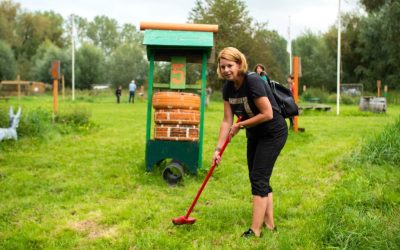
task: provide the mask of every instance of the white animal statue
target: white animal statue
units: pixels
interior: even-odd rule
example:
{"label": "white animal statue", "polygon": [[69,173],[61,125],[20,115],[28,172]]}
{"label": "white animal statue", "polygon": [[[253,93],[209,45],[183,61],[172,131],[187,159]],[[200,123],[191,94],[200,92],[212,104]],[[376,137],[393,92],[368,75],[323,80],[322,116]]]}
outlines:
{"label": "white animal statue", "polygon": [[18,138],[17,132],[16,130],[18,127],[19,122],[21,114],[21,107],[19,107],[18,111],[15,115],[11,106],[9,111],[10,123],[10,127],[8,128],[0,128],[0,141],[2,141],[4,139],[12,139],[17,140]]}

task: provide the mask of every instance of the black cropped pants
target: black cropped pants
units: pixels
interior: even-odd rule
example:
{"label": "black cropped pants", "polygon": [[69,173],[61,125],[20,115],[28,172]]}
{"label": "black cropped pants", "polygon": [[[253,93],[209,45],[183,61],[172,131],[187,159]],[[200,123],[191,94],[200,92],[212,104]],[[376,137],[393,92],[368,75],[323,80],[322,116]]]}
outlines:
{"label": "black cropped pants", "polygon": [[280,153],[286,142],[288,134],[286,126],[284,130],[279,131],[279,133],[273,134],[267,137],[255,138],[247,138],[247,161],[251,186],[252,194],[258,196],[265,197],[272,192],[272,188],[270,185],[270,180],[274,165]]}

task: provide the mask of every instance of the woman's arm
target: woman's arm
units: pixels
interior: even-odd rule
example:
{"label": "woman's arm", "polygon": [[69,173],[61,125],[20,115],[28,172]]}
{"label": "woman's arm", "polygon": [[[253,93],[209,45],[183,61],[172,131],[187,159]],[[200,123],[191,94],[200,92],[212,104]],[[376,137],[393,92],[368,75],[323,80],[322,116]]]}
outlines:
{"label": "woman's arm", "polygon": [[231,134],[232,136],[238,133],[239,129],[242,128],[252,127],[269,120],[273,120],[273,113],[272,106],[269,100],[266,96],[264,96],[254,99],[254,102],[258,109],[261,112],[253,117],[241,122],[233,124],[231,130]]}

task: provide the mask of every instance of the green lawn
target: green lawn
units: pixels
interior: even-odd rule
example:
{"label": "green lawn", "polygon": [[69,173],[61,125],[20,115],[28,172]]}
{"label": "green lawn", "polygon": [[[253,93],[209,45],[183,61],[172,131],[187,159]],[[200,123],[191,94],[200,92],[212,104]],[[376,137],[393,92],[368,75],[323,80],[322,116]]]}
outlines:
{"label": "green lawn", "polygon": [[[381,132],[385,125],[393,123],[400,113],[400,106],[389,106],[387,114],[361,114],[356,106],[341,106],[341,116],[336,116],[335,108],[329,113],[309,112],[299,117],[299,126],[305,128],[305,133],[290,133],[287,143],[275,166],[272,181],[274,190],[276,223],[279,229],[278,233],[265,233],[262,239],[241,239],[240,234],[249,227],[251,220],[251,196],[245,156],[245,136],[243,132],[233,139],[224,154],[222,163],[215,171],[192,214],[198,221],[192,226],[173,226],[170,219],[185,214],[207,172],[215,146],[222,117],[222,103],[213,102],[205,112],[205,122],[203,156],[203,165],[197,176],[186,175],[182,184],[174,187],[169,186],[161,179],[161,169],[157,168],[152,172],[146,172],[144,162],[147,101],[139,99],[133,106],[126,103],[116,104],[111,97],[85,97],[73,102],[59,103],[61,111],[77,106],[87,108],[92,113],[91,120],[96,126],[87,132],[65,133],[52,133],[46,137],[34,138],[23,137],[17,142],[0,142],[0,243],[0,249],[314,249],[339,248],[366,249],[363,247],[396,249],[400,244],[400,193],[399,189],[400,175],[398,167],[386,166],[379,171],[373,170],[374,166],[353,166],[350,157],[358,151],[365,140]],[[40,107],[51,110],[51,99],[47,97],[29,97],[0,104],[3,110],[11,105],[22,105],[23,112]],[[355,193],[363,201],[381,197],[389,190],[390,196],[382,199],[389,204],[383,209],[376,207],[371,212],[368,206],[347,206],[346,200],[352,201]],[[356,225],[366,223],[364,228],[352,228],[353,219]],[[371,170],[381,174],[370,177]],[[376,231],[380,237],[374,237]]]}

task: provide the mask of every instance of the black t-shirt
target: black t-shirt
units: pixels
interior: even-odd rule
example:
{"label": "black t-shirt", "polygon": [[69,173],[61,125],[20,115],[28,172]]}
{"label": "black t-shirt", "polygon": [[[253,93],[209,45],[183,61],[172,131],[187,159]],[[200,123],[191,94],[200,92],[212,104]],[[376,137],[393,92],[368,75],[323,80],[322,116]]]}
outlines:
{"label": "black t-shirt", "polygon": [[279,112],[279,107],[276,102],[271,89],[267,83],[256,73],[246,73],[242,86],[237,91],[234,87],[234,83],[231,81],[225,81],[223,89],[223,99],[229,102],[233,113],[237,116],[241,116],[242,120],[246,120],[260,113],[254,102],[255,99],[265,96],[269,99],[273,109],[273,119],[257,125],[246,129],[246,133],[248,138],[257,137],[262,137],[269,136],[273,133],[281,131],[286,124],[283,118]]}

